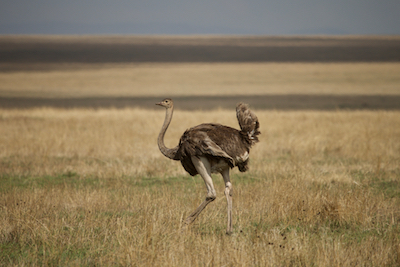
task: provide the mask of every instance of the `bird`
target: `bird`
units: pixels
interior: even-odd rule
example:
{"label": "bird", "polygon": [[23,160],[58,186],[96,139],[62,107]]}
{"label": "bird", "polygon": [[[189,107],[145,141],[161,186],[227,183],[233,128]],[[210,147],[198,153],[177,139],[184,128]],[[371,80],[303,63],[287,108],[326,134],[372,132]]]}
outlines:
{"label": "bird", "polygon": [[188,228],[189,225],[194,222],[207,205],[216,199],[216,193],[211,175],[211,173],[220,173],[225,183],[225,188],[224,192],[227,202],[227,222],[226,235],[232,234],[232,205],[233,187],[230,178],[230,169],[237,167],[241,173],[248,170],[249,155],[250,149],[255,143],[259,142],[258,136],[261,132],[259,131],[260,125],[257,116],[249,109],[247,104],[242,103],[238,103],[236,107],[236,116],[241,130],[238,130],[231,127],[215,123],[204,123],[193,127],[186,130],[181,137],[177,146],[173,148],[167,148],[164,143],[164,137],[172,119],[174,107],[173,99],[167,98],[155,104],[166,108],[165,119],[158,136],[158,147],[162,154],[168,158],[173,160],[180,161],[184,169],[192,176],[199,174],[204,180],[207,190],[207,194],[205,200],[183,221],[182,231]]}

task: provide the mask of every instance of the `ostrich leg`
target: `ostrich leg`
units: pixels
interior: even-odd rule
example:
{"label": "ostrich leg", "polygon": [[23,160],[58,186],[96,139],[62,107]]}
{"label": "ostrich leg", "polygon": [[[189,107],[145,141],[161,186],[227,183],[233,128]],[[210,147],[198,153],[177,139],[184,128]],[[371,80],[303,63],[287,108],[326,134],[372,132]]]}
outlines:
{"label": "ostrich leg", "polygon": [[213,184],[211,176],[211,166],[207,159],[204,157],[199,157],[192,156],[191,159],[196,169],[203,179],[206,185],[207,189],[207,197],[194,212],[187,217],[185,221],[183,227],[184,231],[187,227],[189,225],[196,219],[201,212],[210,202],[214,201],[216,197],[216,193]]}
{"label": "ostrich leg", "polygon": [[223,177],[225,184],[225,191],[224,191],[227,201],[227,227],[226,234],[229,235],[232,233],[232,189],[232,185],[230,181],[229,170],[229,168],[225,168],[221,173],[221,174]]}

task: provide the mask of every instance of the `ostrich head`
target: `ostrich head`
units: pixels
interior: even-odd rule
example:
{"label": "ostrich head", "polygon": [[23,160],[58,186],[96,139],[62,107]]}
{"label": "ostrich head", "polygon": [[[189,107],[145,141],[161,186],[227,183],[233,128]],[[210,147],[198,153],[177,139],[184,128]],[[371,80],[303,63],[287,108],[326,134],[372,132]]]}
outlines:
{"label": "ostrich head", "polygon": [[166,108],[167,109],[171,108],[173,107],[173,103],[172,99],[168,98],[167,98],[162,101],[158,103],[155,104]]}

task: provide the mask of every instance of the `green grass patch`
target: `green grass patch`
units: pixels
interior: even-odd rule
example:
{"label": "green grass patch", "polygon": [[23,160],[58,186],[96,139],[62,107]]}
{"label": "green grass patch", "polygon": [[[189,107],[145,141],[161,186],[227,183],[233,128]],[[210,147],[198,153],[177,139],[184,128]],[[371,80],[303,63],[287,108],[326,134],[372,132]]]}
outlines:
{"label": "green grass patch", "polygon": [[[41,188],[66,187],[71,187],[76,189],[87,188],[98,189],[107,187],[108,188],[120,188],[121,185],[145,188],[152,188],[164,186],[168,187],[200,185],[204,184],[203,179],[198,175],[193,177],[188,175],[186,176],[159,177],[143,177],[127,176],[116,178],[100,178],[91,176],[87,177],[82,176],[74,172],[68,172],[53,176],[48,175],[40,177],[34,176],[24,176],[2,175],[0,177],[0,192],[6,192],[14,188],[24,189]],[[235,185],[247,184],[251,184],[259,181],[259,178],[252,175],[244,174],[234,174],[231,179]],[[214,184],[218,185],[223,184],[223,178],[219,175],[213,175]]]}
{"label": "green grass patch", "polygon": [[351,176],[356,180],[361,182],[365,186],[372,189],[376,194],[383,194],[387,198],[395,198],[400,200],[400,174],[398,170],[394,171],[384,171],[380,170],[375,172],[365,171],[355,171],[351,172]]}
{"label": "green grass patch", "polygon": [[13,188],[27,189],[38,188],[48,188],[62,186],[70,186],[78,188],[89,187],[101,187],[101,179],[94,177],[84,177],[80,176],[76,173],[71,172],[67,172],[56,176],[48,176],[50,175],[40,177],[30,176],[24,176],[0,175],[1,192],[6,192]]}

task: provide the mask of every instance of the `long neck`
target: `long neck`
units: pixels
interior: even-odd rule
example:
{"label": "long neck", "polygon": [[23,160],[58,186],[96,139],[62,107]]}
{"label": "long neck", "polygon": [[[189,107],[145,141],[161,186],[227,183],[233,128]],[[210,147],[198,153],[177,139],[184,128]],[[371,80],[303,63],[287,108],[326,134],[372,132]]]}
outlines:
{"label": "long neck", "polygon": [[175,159],[176,154],[178,149],[178,146],[172,149],[166,147],[164,143],[164,137],[167,129],[172,119],[173,111],[173,107],[166,109],[166,114],[163,126],[162,127],[158,137],[158,145],[160,150],[163,155],[171,159]]}

